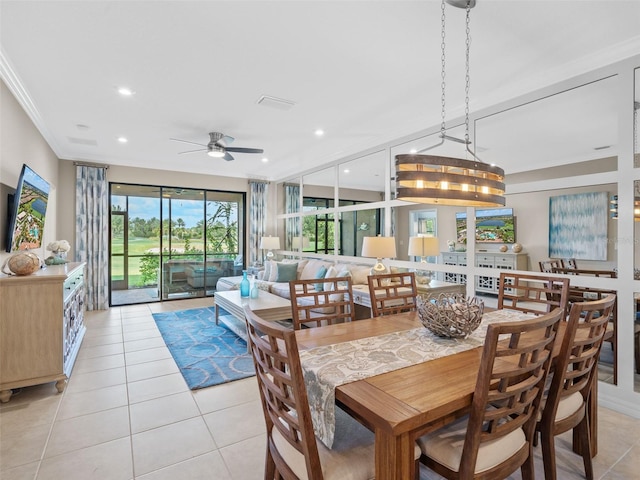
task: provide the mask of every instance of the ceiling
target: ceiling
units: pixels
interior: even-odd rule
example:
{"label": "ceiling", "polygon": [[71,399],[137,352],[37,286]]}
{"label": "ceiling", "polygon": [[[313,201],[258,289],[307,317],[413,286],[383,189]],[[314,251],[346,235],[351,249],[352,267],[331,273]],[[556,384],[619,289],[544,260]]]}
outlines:
{"label": "ceiling", "polygon": [[[437,125],[440,121],[440,0],[406,1],[16,1],[0,1],[0,73],[57,155],[64,159],[229,176],[278,180],[379,144]],[[479,0],[471,15],[471,110],[476,110],[640,52],[640,1],[581,1]],[[609,146],[606,156],[614,154],[617,132],[616,79],[610,79],[478,122],[476,140],[480,157],[504,168],[507,174],[554,164],[594,158],[594,148]],[[464,10],[447,7],[447,119],[462,115],[464,106]],[[264,155],[237,153],[233,162],[207,156],[205,152],[180,155],[197,147],[169,140],[173,137],[206,145],[209,131],[219,131],[236,138],[232,146],[264,148]],[[293,102],[289,111],[257,104],[263,94]],[[116,90],[125,85],[136,93],[124,98]],[[319,127],[326,132],[322,138],[313,134]],[[116,140],[122,135],[129,140],[124,144]],[[434,139],[423,139],[421,149]]]}

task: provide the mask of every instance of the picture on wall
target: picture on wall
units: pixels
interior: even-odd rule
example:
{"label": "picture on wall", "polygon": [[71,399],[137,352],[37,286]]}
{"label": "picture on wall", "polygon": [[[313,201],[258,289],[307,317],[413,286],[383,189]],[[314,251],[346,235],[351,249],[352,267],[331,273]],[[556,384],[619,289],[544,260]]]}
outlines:
{"label": "picture on wall", "polygon": [[593,192],[587,193],[549,197],[549,258],[572,258],[588,260],[607,260],[608,198],[608,192]]}

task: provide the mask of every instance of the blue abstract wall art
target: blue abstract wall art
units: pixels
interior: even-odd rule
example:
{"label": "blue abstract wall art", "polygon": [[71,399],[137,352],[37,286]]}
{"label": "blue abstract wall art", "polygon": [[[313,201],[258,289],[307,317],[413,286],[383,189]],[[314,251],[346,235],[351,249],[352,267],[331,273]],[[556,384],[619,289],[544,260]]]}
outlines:
{"label": "blue abstract wall art", "polygon": [[549,258],[572,258],[588,260],[607,260],[608,203],[608,192],[594,192],[587,193],[549,197]]}

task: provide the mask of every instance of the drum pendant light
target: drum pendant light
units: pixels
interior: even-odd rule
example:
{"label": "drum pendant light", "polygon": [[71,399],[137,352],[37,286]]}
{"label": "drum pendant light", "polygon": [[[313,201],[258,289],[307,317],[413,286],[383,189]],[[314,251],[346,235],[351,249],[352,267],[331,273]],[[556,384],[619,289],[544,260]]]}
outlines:
{"label": "drum pendant light", "polygon": [[446,0],[451,5],[466,9],[466,66],[465,109],[465,139],[461,140],[446,135],[445,118],[445,1],[442,0],[442,40],[441,44],[442,76],[441,89],[442,119],[439,143],[422,151],[429,150],[443,144],[445,140],[463,142],[474,160],[422,154],[403,154],[395,156],[396,174],[396,199],[420,203],[463,206],[504,206],[504,171],[499,167],[482,162],[470,149],[469,130],[469,89],[470,85],[469,64],[470,38],[470,10],[476,5],[474,0]]}

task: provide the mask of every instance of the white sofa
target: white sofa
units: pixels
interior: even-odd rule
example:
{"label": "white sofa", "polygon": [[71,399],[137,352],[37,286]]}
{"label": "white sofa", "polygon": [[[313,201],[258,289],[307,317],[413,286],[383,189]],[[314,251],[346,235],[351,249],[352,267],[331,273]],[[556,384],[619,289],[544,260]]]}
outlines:
{"label": "white sofa", "polygon": [[[368,276],[372,267],[354,264],[338,263],[317,259],[304,259],[302,260],[284,260],[280,262],[271,261],[266,263],[264,271],[259,274],[256,284],[260,289],[285,298],[290,299],[289,281],[294,279],[288,276],[285,280],[278,278],[278,271],[284,271],[279,265],[286,265],[297,264],[295,279],[318,279],[320,284],[322,278],[331,278],[345,276],[351,276],[354,287],[359,288],[368,288]],[[222,291],[238,289],[242,276],[223,277],[218,280],[216,287],[216,291]],[[325,275],[319,276],[323,270]]]}

